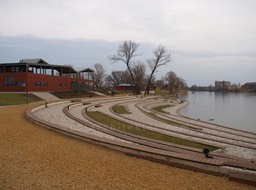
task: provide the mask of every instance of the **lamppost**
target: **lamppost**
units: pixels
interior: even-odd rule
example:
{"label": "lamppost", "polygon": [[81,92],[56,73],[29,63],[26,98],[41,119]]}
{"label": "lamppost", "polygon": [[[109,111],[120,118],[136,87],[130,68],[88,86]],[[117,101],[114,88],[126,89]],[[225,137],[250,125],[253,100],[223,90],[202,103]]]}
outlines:
{"label": "lamppost", "polygon": [[26,68],[25,79],[25,83],[26,97],[26,103],[28,106],[28,64],[26,64]]}

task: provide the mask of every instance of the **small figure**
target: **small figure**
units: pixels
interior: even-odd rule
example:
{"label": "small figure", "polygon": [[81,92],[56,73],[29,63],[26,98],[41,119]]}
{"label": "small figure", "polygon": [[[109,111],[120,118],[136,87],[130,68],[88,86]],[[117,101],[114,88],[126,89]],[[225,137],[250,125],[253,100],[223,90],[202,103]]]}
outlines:
{"label": "small figure", "polygon": [[210,156],[209,155],[210,150],[206,148],[203,150],[203,154],[204,154],[206,158],[212,158],[214,157]]}
{"label": "small figure", "polygon": [[45,108],[49,107],[47,106],[47,102],[45,102]]}

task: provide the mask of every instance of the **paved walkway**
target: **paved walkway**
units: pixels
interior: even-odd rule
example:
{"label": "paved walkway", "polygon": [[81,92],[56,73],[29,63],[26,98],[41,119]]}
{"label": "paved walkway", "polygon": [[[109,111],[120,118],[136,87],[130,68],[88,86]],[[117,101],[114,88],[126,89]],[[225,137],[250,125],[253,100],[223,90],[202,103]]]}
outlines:
{"label": "paved walkway", "polygon": [[94,135],[98,137],[114,140],[117,140],[123,142],[128,142],[123,140],[112,136],[95,130],[81,124],[74,120],[67,117],[62,111],[64,107],[69,105],[72,103],[70,102],[66,102],[68,103],[63,103],[52,105],[54,106],[48,105],[48,107],[47,108],[41,109],[33,113],[34,115],[42,120],[64,127],[71,129],[75,131],[79,131],[84,133]]}
{"label": "paved walkway", "polygon": [[[154,152],[154,154],[165,155],[168,157],[190,161],[198,163],[202,163],[219,166],[223,169],[256,174],[256,165],[252,163],[248,159],[254,160],[256,155],[256,135],[251,133],[250,137],[245,136],[246,132],[239,131],[235,131],[217,125],[217,131],[214,130],[214,126],[208,126],[208,124],[197,121],[195,124],[187,118],[187,120],[181,121],[202,130],[193,130],[175,126],[151,117],[144,113],[147,112],[152,112],[151,108],[158,104],[167,103],[160,99],[157,100],[150,98],[121,97],[119,98],[84,99],[83,102],[60,102],[52,104],[49,104],[47,108],[43,107],[33,112],[33,115],[45,121],[63,127],[112,141],[119,142],[124,146],[130,147],[133,151],[137,147],[141,151],[145,151]],[[136,137],[132,135],[126,135],[125,132],[119,132],[115,131],[96,123],[92,122],[83,116],[83,112],[86,107],[88,111],[99,111],[112,117],[139,127],[166,134],[206,144],[224,147],[224,152],[220,153],[213,153],[215,159],[207,159],[202,156],[202,152],[200,150],[177,145],[173,145],[169,143],[159,142],[141,137]],[[132,114],[117,114],[112,112],[110,108],[117,104],[125,105]],[[167,116],[171,115],[170,119],[182,117],[170,114],[164,115],[159,114],[158,116],[168,118]],[[68,113],[72,115],[72,118],[65,115],[64,110],[68,110]],[[249,170],[241,170],[238,168],[248,168]],[[79,121],[86,121],[84,123]]]}
{"label": "paved walkway", "polygon": [[[172,125],[166,123],[155,119],[143,113],[142,110],[146,111],[154,106],[163,103],[167,103],[160,100],[153,100],[156,103],[152,104],[152,100],[153,99],[145,99],[141,100],[140,98],[126,99],[122,98],[120,99],[112,100],[108,102],[104,99],[98,100],[94,100],[97,104],[101,104],[101,107],[94,107],[88,108],[88,111],[99,111],[112,117],[139,127],[161,133],[197,142],[214,146],[225,147],[224,152],[229,155],[238,156],[254,160],[256,160],[256,135],[251,135],[252,138],[248,138],[244,136],[240,136],[241,131],[235,131],[231,129],[221,128],[219,125],[217,128],[225,131],[214,131],[215,125],[195,121],[192,126],[196,126],[203,130],[198,131]],[[94,130],[80,124],[71,119],[66,117],[62,110],[66,106],[71,103],[66,103],[53,106],[49,106],[48,108],[40,110],[34,113],[34,115],[44,120],[72,129],[101,137],[113,139],[117,140],[117,139]],[[110,107],[116,104],[121,104],[127,107],[131,114],[116,114],[110,111]],[[84,119],[80,111],[89,105],[81,105],[69,110],[71,113],[80,119]],[[163,115],[158,115],[159,117],[163,117]],[[190,123],[194,120],[189,120]],[[205,128],[206,125],[209,128]],[[149,105],[150,102],[151,107]]]}
{"label": "paved walkway", "polygon": [[[93,108],[92,110],[96,111],[96,110],[115,118],[143,128],[173,136],[202,143],[217,146],[221,146],[219,147],[225,146],[224,152],[230,155],[243,157],[256,160],[256,134],[254,139],[250,138],[240,137],[239,134],[235,135],[228,132],[222,132],[221,136],[217,135],[221,132],[210,129],[204,129],[203,132],[190,130],[183,128],[174,126],[154,119],[144,114],[142,114],[140,109],[136,105],[136,104],[140,105],[139,107],[143,107],[143,105],[151,101],[143,100],[143,102],[139,104],[134,101],[126,103],[124,101],[123,105],[127,107],[131,114],[122,114],[122,116],[109,111],[110,106],[111,107],[112,103],[107,103],[103,106],[98,108]],[[162,102],[158,101],[157,105]],[[202,133],[206,131],[208,133]]]}

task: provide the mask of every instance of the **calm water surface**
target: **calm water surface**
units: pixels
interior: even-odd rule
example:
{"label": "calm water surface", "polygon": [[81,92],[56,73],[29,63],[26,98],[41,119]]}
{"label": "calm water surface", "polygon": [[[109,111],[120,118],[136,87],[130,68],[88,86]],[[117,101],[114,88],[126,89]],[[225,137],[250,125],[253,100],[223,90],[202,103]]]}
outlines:
{"label": "calm water surface", "polygon": [[182,109],[179,113],[185,116],[201,120],[218,124],[235,128],[249,131],[256,132],[256,94],[232,93],[210,92],[188,92],[187,96],[183,96],[182,98],[190,102],[188,106]]}

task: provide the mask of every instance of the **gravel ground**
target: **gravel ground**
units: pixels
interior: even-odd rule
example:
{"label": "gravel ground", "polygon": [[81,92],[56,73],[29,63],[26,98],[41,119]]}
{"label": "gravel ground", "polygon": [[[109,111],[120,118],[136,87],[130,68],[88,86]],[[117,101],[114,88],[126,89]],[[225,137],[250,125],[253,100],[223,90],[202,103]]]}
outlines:
{"label": "gravel ground", "polygon": [[218,177],[190,171],[175,168],[141,159],[130,157],[118,152],[71,138],[36,125],[25,119],[24,112],[27,106],[21,106],[6,108],[0,108],[0,190],[13,189],[62,189],[142,189],[218,189],[251,190],[256,187],[229,181],[224,177]]}

